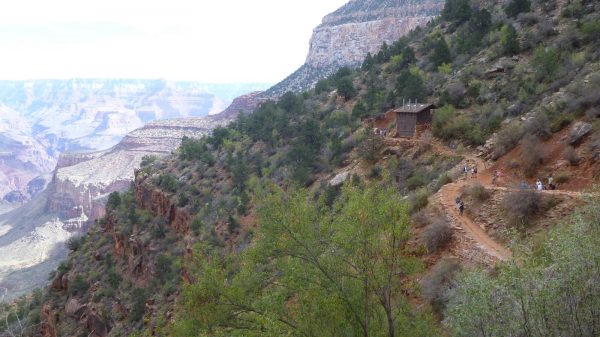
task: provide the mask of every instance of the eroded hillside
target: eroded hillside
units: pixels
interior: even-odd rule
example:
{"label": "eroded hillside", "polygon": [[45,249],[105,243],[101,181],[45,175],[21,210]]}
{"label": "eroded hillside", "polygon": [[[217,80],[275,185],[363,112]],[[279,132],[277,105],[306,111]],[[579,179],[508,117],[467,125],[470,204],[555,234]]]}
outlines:
{"label": "eroded hillside", "polygon": [[[146,160],[129,192],[109,196],[107,215],[85,237],[68,243],[72,253],[53,275],[50,288],[16,304],[30,334],[118,336],[128,335],[157,336],[306,336],[389,335],[433,336],[574,335],[593,336],[597,330],[595,313],[599,306],[597,283],[599,272],[596,192],[583,190],[597,180],[598,98],[594,93],[600,88],[598,4],[592,1],[527,1],[516,0],[493,4],[454,0],[447,2],[440,18],[366,58],[360,69],[343,68],[302,95],[287,93],[277,102],[264,102],[259,108],[201,139],[184,139],[179,150],[163,160]],[[395,109],[416,101],[436,104],[431,125],[419,125],[415,139],[395,138]],[[536,192],[529,187],[538,181],[550,188]],[[457,196],[464,204],[464,213],[457,206]],[[16,319],[6,322],[15,330]]]}

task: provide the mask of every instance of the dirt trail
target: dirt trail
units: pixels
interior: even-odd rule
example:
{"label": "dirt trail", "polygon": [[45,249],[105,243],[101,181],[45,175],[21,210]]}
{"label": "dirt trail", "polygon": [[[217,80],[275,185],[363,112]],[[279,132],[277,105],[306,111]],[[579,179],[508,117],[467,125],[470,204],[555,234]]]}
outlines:
{"label": "dirt trail", "polygon": [[[505,261],[511,259],[512,253],[507,248],[490,237],[483,228],[465,215],[460,215],[454,200],[460,193],[462,188],[475,182],[479,183],[487,189],[491,190],[516,191],[520,189],[500,186],[492,183],[493,177],[491,166],[482,159],[472,154],[464,152],[460,155],[465,159],[459,164],[462,169],[466,163],[470,167],[476,164],[478,171],[477,177],[462,178],[455,182],[443,186],[432,199],[438,202],[443,208],[444,213],[450,221],[453,228],[466,234],[470,240],[471,244],[475,244],[483,253],[487,255],[493,260],[498,260]],[[385,140],[386,145],[400,145],[401,143],[420,144],[425,144],[431,146],[434,152],[451,156],[457,156],[456,151],[433,139],[409,139],[387,138]],[[595,195],[595,193],[589,193],[559,190],[544,190],[537,193],[560,195],[566,195],[576,197],[582,197]]]}
{"label": "dirt trail", "polygon": [[[462,179],[456,182],[448,184],[442,187],[438,193],[439,200],[443,207],[446,214],[454,225],[458,225],[471,237],[479,247],[489,255],[499,260],[504,261],[509,260],[513,254],[505,247],[491,238],[481,227],[465,215],[460,215],[455,202],[455,198],[459,195],[462,188],[474,182],[478,182],[488,189],[488,183],[492,181],[492,176],[488,169],[485,161],[478,157],[468,154],[462,154],[465,159],[461,164],[461,168],[466,162],[470,168],[475,164],[479,172],[475,178],[467,179]],[[431,144],[434,149],[442,153],[456,155],[456,153],[447,147],[433,140]]]}

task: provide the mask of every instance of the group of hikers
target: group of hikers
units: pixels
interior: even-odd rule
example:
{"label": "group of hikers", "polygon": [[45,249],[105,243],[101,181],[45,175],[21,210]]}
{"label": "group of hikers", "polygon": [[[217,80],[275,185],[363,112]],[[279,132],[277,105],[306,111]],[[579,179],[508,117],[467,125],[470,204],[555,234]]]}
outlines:
{"label": "group of hikers", "polygon": [[385,128],[374,128],[373,131],[376,135],[381,135],[379,136],[387,137],[389,133],[389,129]]}
{"label": "group of hikers", "polygon": [[[547,190],[556,190],[557,186],[551,173],[547,178],[547,183],[545,184],[543,183],[541,177],[537,179],[534,186],[529,185],[525,182],[520,182],[520,189],[534,189],[538,191]],[[469,174],[471,174],[471,178],[476,178],[478,171],[477,164],[467,161],[463,168],[463,172],[465,179],[469,179]],[[461,216],[463,215],[465,209],[465,205],[460,194],[455,199],[456,206]],[[495,170],[492,177],[492,184],[497,185],[499,180],[503,175],[500,170]]]}
{"label": "group of hikers", "polygon": [[[557,189],[557,185],[555,184],[554,179],[550,174],[547,179],[547,184],[545,185],[543,184],[541,179],[539,177],[537,180],[535,184],[535,189],[539,191],[544,190],[555,190]],[[526,189],[530,187],[525,183],[521,183],[521,189]]]}
{"label": "group of hikers", "polygon": [[463,169],[463,173],[465,176],[465,178],[468,178],[469,173],[471,173],[471,178],[476,178],[477,176],[478,171],[477,164],[475,163],[471,165],[469,161],[467,161]]}

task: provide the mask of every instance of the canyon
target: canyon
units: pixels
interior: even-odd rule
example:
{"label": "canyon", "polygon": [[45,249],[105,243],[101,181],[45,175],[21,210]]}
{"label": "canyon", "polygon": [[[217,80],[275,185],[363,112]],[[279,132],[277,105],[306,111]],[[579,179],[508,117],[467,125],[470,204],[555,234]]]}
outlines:
{"label": "canyon", "polygon": [[[144,159],[151,160],[169,154],[178,147],[183,137],[198,138],[209,133],[215,127],[224,125],[231,120],[220,116],[205,116],[155,121],[129,133],[122,141],[108,150],[79,154],[61,154],[57,166],[46,189],[19,208],[0,215],[0,288],[6,289],[10,297],[30,291],[45,282],[43,275],[54,269],[67,252],[66,242],[71,238],[85,232],[94,220],[104,216],[106,199],[109,193],[128,189],[134,178],[134,173]],[[36,275],[32,279],[29,275]]]}
{"label": "canyon", "polygon": [[[145,157],[167,155],[178,147],[183,136],[198,137],[209,133],[213,128],[228,124],[240,113],[251,113],[262,101],[276,99],[287,91],[299,92],[311,88],[317,81],[326,77],[342,66],[357,67],[368,53],[376,53],[384,42],[391,43],[418,26],[426,24],[442,10],[444,0],[409,0],[361,1],[353,0],[324,18],[322,24],[314,29],[306,62],[302,67],[278,84],[265,91],[248,92],[267,89],[264,85],[254,84],[234,86],[162,81],[94,80],[53,81],[45,84],[36,81],[0,84],[0,116],[18,116],[23,136],[31,154],[22,160],[30,170],[20,179],[10,176],[4,180],[20,183],[8,183],[0,195],[7,195],[11,201],[25,205],[0,216],[0,256],[4,256],[0,268],[0,289],[6,289],[9,296],[19,295],[45,283],[45,275],[56,267],[67,254],[67,241],[75,235],[85,232],[94,221],[105,214],[104,205],[110,192],[127,190],[134,178],[134,172]],[[9,173],[17,170],[1,169]]]}
{"label": "canyon", "polygon": [[267,88],[266,84],[209,84],[190,82],[172,82],[161,80],[125,80],[76,79],[62,80],[0,81],[0,200],[9,203],[21,203],[33,197],[47,186],[61,153],[74,152],[93,152],[108,149],[117,144],[127,133],[139,128],[150,121],[183,117],[194,117],[215,114],[226,108],[235,97],[252,91]]}

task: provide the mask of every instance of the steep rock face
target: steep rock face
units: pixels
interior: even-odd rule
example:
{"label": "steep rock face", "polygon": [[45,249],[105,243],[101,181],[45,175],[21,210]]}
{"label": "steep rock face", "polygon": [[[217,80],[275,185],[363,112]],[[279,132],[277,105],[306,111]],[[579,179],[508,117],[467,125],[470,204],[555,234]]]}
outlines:
{"label": "steep rock face", "polygon": [[[109,150],[91,153],[62,155],[58,161],[57,168],[47,189],[38,196],[16,209],[0,216],[0,287],[9,289],[9,297],[17,296],[43,284],[49,271],[54,269],[67,254],[65,242],[74,235],[85,231],[92,222],[106,213],[104,205],[109,192],[126,190],[134,180],[134,171],[139,168],[143,157],[148,155],[161,156],[168,154],[179,146],[183,136],[194,137],[201,137],[217,126],[226,124],[231,119],[209,116],[158,121],[150,123],[144,127],[129,133],[121,142]],[[160,194],[152,194],[145,205],[150,209],[165,214],[166,220],[176,228],[186,229],[190,218],[174,207],[167,198]],[[140,262],[131,260],[132,267]]]}
{"label": "steep rock face", "polygon": [[310,43],[310,48],[305,64],[297,71],[268,91],[269,96],[276,96],[288,91],[301,91],[312,87],[318,80],[326,77],[342,66],[356,66],[360,64],[368,53],[376,53],[384,42],[391,43],[397,40],[416,27],[424,25],[441,12],[445,0],[351,0],[350,2],[324,18],[322,24],[315,28]]}

